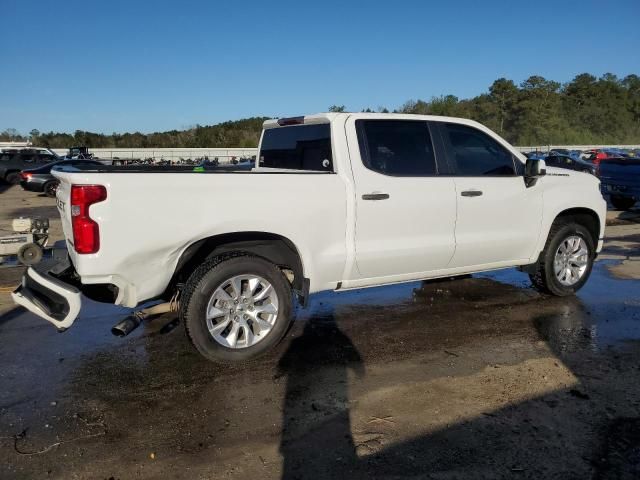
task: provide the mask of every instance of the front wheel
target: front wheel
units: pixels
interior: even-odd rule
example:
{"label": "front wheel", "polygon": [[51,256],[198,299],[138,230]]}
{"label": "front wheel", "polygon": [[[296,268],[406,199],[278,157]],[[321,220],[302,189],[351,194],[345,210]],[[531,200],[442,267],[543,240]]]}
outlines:
{"label": "front wheel", "polygon": [[545,248],[537,265],[535,273],[530,274],[530,278],[533,284],[538,290],[558,296],[565,296],[575,294],[587,281],[592,269],[595,256],[595,247],[593,237],[584,226],[574,223],[566,223],[562,224],[554,224],[550,232]]}
{"label": "front wheel", "polygon": [[612,195],[610,198],[612,204],[616,209],[621,210],[630,210],[635,204],[637,200],[633,197],[627,197],[615,195]]}
{"label": "front wheel", "polygon": [[283,338],[291,322],[292,306],[291,287],[282,272],[273,264],[262,258],[246,254],[238,254],[218,257],[209,260],[195,271],[188,280],[181,302],[181,315],[188,337],[196,349],[207,359],[220,363],[251,360],[267,352]]}

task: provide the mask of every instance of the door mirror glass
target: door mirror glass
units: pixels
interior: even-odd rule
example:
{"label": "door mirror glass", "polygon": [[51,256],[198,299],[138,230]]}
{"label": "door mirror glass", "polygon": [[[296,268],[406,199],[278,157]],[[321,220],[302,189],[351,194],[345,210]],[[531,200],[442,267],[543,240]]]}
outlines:
{"label": "door mirror glass", "polygon": [[527,159],[525,170],[525,176],[531,178],[537,178],[542,176],[546,174],[546,164],[544,160],[538,159]]}
{"label": "door mirror glass", "polygon": [[536,184],[538,179],[546,174],[546,165],[544,160],[538,159],[527,159],[525,167],[525,176],[524,174],[525,185],[528,187],[532,187]]}

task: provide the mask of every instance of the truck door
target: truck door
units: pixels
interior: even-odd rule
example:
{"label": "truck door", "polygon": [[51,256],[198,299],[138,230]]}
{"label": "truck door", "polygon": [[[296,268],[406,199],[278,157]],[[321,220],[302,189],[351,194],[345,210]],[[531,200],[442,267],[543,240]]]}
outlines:
{"label": "truck door", "polygon": [[456,248],[450,267],[497,266],[508,264],[515,265],[533,256],[540,232],[542,217],[542,190],[539,184],[527,188],[522,175],[523,165],[508,149],[486,133],[470,126],[453,123],[437,122],[449,161],[455,171],[455,183],[457,203]]}
{"label": "truck door", "polygon": [[347,131],[356,196],[355,259],[360,278],[374,278],[399,276],[421,278],[420,274],[445,268],[452,257],[455,249],[454,235],[456,212],[455,183],[452,177],[440,176],[428,123],[422,120],[392,119],[372,119],[355,115],[347,121]]}

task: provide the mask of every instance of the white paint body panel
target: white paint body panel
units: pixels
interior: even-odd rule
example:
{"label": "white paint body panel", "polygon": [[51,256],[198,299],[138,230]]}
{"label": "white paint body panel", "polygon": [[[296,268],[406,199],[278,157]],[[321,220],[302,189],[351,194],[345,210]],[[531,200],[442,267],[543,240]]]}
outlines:
{"label": "white paint body panel", "polygon": [[[112,282],[121,289],[116,303],[130,307],[161,294],[168,285],[181,255],[193,242],[215,235],[236,232],[268,232],[288,238],[297,248],[312,293],[326,289],[364,287],[522,265],[535,261],[544,245],[551,224],[560,211],[577,207],[588,208],[599,214],[603,236],[606,208],[594,176],[577,172],[552,169],[531,188],[525,188],[523,178],[470,178],[452,177],[408,178],[388,177],[365,169],[360,159],[354,124],[356,118],[415,119],[461,123],[482,130],[508,148],[521,162],[525,158],[499,136],[474,121],[453,118],[394,114],[344,114],[305,116],[305,121],[331,123],[334,174],[274,171],[260,166],[250,173],[54,173],[61,181],[57,199],[66,207],[62,214],[65,236],[72,238],[68,205],[70,184],[102,184],[107,188],[107,200],[90,207],[90,216],[100,224],[101,248],[95,255],[78,255],[69,247],[71,259],[84,284]],[[361,195],[377,191],[390,194],[389,201],[362,201]],[[483,191],[483,197],[462,198],[461,190],[475,187]],[[269,121],[264,128],[286,128]]]}
{"label": "white paint body panel", "polygon": [[[352,154],[351,163],[355,187],[355,250],[357,277],[374,279],[402,274],[419,274],[447,267],[455,250],[456,199],[454,177],[400,177],[388,176],[368,169],[362,164],[354,122],[360,116],[354,115],[346,124],[347,140]],[[379,201],[363,200],[363,194],[382,193],[390,195],[388,199]]]}
{"label": "white paint body panel", "polygon": [[[523,177],[455,177],[457,205],[457,216],[455,234],[455,254],[449,266],[453,268],[490,264],[497,262],[510,262],[516,265],[529,260],[535,253],[542,217],[542,188],[538,185],[528,188],[524,185]],[[483,192],[481,196],[473,197],[464,197],[460,193],[470,190]]]}

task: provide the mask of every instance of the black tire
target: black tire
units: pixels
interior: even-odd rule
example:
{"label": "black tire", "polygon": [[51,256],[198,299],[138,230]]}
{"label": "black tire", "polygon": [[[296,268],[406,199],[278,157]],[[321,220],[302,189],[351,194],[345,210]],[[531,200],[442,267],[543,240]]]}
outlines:
{"label": "black tire", "polygon": [[43,255],[43,251],[40,245],[33,243],[29,243],[22,246],[18,252],[17,257],[20,262],[25,265],[30,266],[39,263],[42,259]]}
{"label": "black tire", "polygon": [[56,197],[56,193],[59,183],[57,180],[53,180],[46,182],[43,188],[44,193],[49,197],[55,198]]}
{"label": "black tire", "polygon": [[[189,339],[199,353],[209,360],[218,363],[228,363],[252,360],[267,352],[280,342],[286,333],[292,321],[292,293],[290,285],[283,273],[273,264],[263,258],[243,253],[233,253],[209,259],[190,276],[182,293],[180,304],[180,316]],[[212,337],[207,328],[205,316],[208,301],[218,286],[231,277],[243,274],[253,274],[258,275],[271,283],[278,297],[278,312],[274,325],[264,339],[249,347],[237,349],[229,348],[219,343]]]}
{"label": "black tire", "polygon": [[632,197],[627,197],[615,195],[612,195],[610,198],[612,204],[616,209],[621,210],[628,210],[632,208],[636,203],[636,199]]}
{"label": "black tire", "polygon": [[20,181],[20,176],[19,172],[15,171],[13,171],[6,174],[5,179],[6,182],[12,185],[17,185]]}
{"label": "black tire", "polygon": [[[574,222],[566,223],[554,223],[551,229],[544,249],[537,264],[535,273],[529,275],[534,287],[544,293],[549,293],[558,296],[566,296],[575,294],[586,282],[590,276],[595,258],[595,250],[594,239],[588,230],[583,226]],[[588,262],[587,267],[579,281],[573,285],[569,286],[564,285],[559,281],[554,272],[554,261],[555,255],[560,245],[564,240],[573,235],[576,235],[584,239],[588,250]]]}

